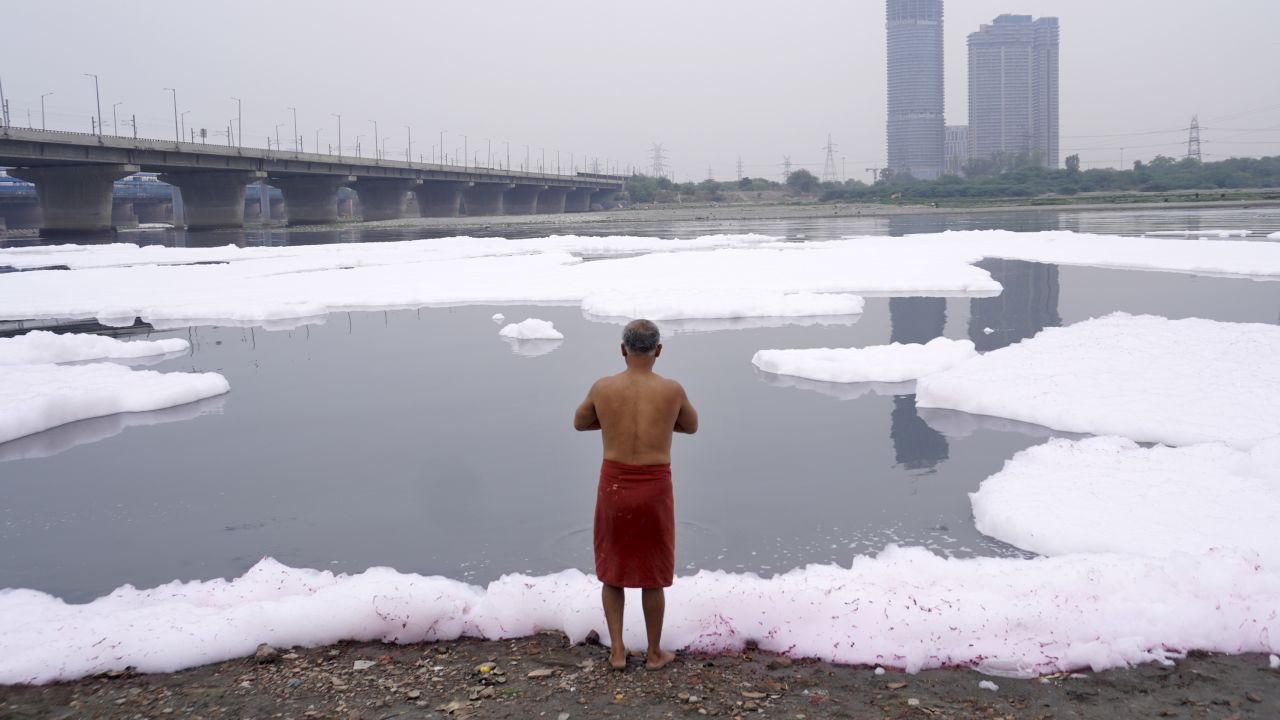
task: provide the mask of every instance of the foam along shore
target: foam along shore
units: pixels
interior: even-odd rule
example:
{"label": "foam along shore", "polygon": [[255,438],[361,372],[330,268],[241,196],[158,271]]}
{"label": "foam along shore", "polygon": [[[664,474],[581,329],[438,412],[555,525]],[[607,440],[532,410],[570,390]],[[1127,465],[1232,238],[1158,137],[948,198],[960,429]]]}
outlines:
{"label": "foam along shore", "polygon": [[[818,564],[773,577],[705,571],[678,579],[670,592],[664,636],[669,647],[714,652],[739,650],[751,639],[767,650],[843,663],[888,666],[912,671],[945,666],[971,666],[994,673],[1024,676],[1089,667],[1099,669],[1167,659],[1185,651],[1274,652],[1280,647],[1280,622],[1273,603],[1280,594],[1280,574],[1255,558],[1226,553],[1149,558],[1111,554],[1077,555],[1029,560],[989,558],[945,559],[920,548],[888,547],[876,557],[854,557],[850,567]],[[580,642],[592,629],[607,638],[595,579],[574,569],[546,576],[507,575],[483,588],[440,577],[425,577],[377,567],[353,576],[289,567],[265,558],[239,579],[181,583],[141,590],[126,586],[88,604],[72,605],[34,590],[0,590],[0,683],[48,683],[131,666],[143,672],[166,672],[250,654],[258,644],[314,646],[346,639],[404,643],[470,636],[493,639],[524,636],[554,628]],[[632,647],[644,646],[639,603],[628,603],[625,641]]]}
{"label": "foam along shore", "polygon": [[152,341],[122,341],[111,337],[88,334],[57,333],[41,330],[34,330],[23,335],[7,338],[0,338],[0,366],[8,365],[46,363],[60,363],[104,359],[135,359],[187,352],[191,346],[186,339],[170,338]]}
{"label": "foam along shore", "polygon": [[826,382],[843,383],[857,383],[870,382],[893,383],[909,381],[954,367],[977,356],[974,343],[968,340],[956,340],[940,337],[923,344],[892,344],[859,348],[774,349],[757,351],[751,360],[754,365],[767,372]]}
{"label": "foam along shore", "polygon": [[6,366],[0,373],[0,443],[76,421],[119,413],[152,411],[193,402],[225,393],[230,389],[227,380],[217,373],[162,373],[146,370],[133,370],[111,362],[69,366],[48,364]]}
{"label": "foam along shore", "polygon": [[1113,437],[1090,438],[1076,441],[1059,439],[1019,452],[971,495],[976,527],[981,533],[1043,555],[1101,552],[1119,552],[1151,556],[1167,556],[1180,553],[1203,554],[1218,548],[1256,554],[1268,567],[1280,567],[1280,536],[1272,530],[1280,524],[1280,439],[1279,435],[1244,452],[1216,443],[1177,448],[1140,446],[1130,440]]}
{"label": "foam along shore", "polygon": [[1122,436],[1138,441],[1182,445],[1217,441],[1244,450],[1280,433],[1280,362],[1280,327],[1260,324],[1219,322],[1195,318],[1178,320],[1119,313],[1065,327],[1046,329],[1032,338],[985,354],[951,369],[922,378],[917,384],[917,405],[1007,418],[1070,432]]}

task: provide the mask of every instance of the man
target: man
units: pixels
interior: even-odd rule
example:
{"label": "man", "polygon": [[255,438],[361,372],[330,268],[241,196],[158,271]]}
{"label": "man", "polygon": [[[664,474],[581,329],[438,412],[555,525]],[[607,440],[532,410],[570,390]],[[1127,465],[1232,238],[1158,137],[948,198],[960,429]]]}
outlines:
{"label": "man", "polygon": [[597,381],[575,413],[574,426],[577,431],[602,430],[603,455],[594,520],[595,571],[603,584],[602,600],[611,642],[610,665],[617,671],[625,668],[628,655],[623,643],[624,587],[642,587],[642,604],[648,639],[646,667],[651,670],[661,669],[674,660],[674,653],[660,649],[665,603],[664,588],[672,584],[674,575],[674,507],[671,482],[670,457],[673,432],[696,433],[699,418],[681,385],[652,371],[662,349],[658,327],[649,320],[635,320],[625,327],[621,349],[627,370]]}

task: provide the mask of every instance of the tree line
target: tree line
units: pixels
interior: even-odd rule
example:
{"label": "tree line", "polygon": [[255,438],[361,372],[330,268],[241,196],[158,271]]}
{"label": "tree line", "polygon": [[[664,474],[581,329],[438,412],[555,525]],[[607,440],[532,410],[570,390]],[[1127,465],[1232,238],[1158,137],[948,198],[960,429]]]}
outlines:
{"label": "tree line", "polygon": [[1131,169],[1120,170],[1108,168],[1081,170],[1078,154],[1068,156],[1062,169],[1045,169],[1033,155],[1024,153],[972,161],[964,167],[962,175],[946,175],[936,180],[922,180],[883,169],[873,184],[855,180],[823,183],[805,168],[791,172],[784,183],[758,178],[744,178],[740,180],[675,183],[666,178],[635,175],[628,180],[627,189],[634,203],[672,201],[677,193],[682,199],[723,200],[727,194],[785,189],[796,195],[813,196],[824,202],[932,201],[950,199],[1028,198],[1050,194],[1069,196],[1089,192],[1128,192],[1210,191],[1247,188],[1280,188],[1280,156],[1257,158],[1234,158],[1206,163],[1192,158],[1175,159],[1161,155],[1148,162],[1135,161]]}

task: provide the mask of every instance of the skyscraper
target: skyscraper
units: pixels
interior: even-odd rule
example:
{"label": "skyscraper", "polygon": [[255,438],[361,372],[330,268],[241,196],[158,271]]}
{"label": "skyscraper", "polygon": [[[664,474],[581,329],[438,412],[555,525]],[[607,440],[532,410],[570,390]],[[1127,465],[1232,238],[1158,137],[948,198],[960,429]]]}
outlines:
{"label": "skyscraper", "polygon": [[1057,18],[1045,17],[1033,20],[1029,15],[1002,15],[968,36],[969,66],[969,146],[971,159],[991,158],[1000,155],[1011,159],[1025,152],[1035,163],[1055,169],[1059,162],[1059,27]]}
{"label": "skyscraper", "polygon": [[887,145],[889,169],[896,174],[909,174],[918,179],[935,179],[942,174],[944,162],[944,82],[943,59],[943,15],[942,0],[886,0],[888,106]]}

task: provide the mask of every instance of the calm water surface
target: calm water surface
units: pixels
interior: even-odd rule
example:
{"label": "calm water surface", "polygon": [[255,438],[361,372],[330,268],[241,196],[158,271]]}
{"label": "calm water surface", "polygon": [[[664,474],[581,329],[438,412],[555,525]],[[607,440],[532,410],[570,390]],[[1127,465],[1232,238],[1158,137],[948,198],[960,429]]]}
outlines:
{"label": "calm water surface", "polygon": [[[356,572],[375,565],[484,583],[513,570],[537,573],[591,567],[590,522],[600,451],[598,434],[572,432],[571,415],[593,378],[619,369],[618,326],[586,320],[576,307],[475,307],[333,314],[324,323],[286,331],[203,326],[159,333],[136,327],[139,336],[189,338],[191,355],[157,362],[152,370],[220,371],[234,388],[228,396],[181,408],[85,421],[0,445],[0,587],[32,587],[82,602],[126,583],[147,587],[172,580],[237,576],[266,554],[290,565]],[[679,568],[777,573],[810,563],[843,562],[893,543],[922,545],[951,556],[1023,554],[976,532],[967,495],[1014,453],[1056,434],[1044,428],[944,411],[916,411],[912,385],[835,385],[760,374],[749,362],[759,348],[860,346],[946,337],[972,339],[982,351],[1002,347],[1046,328],[1116,311],[1280,324],[1280,283],[1105,270],[992,260],[982,263],[1006,288],[1000,297],[979,299],[869,298],[864,315],[847,324],[718,329],[693,323],[668,336],[658,370],[682,380],[703,417],[699,435],[677,438],[674,451]],[[1280,210],[1236,210],[964,215],[584,227],[581,232],[689,237],[714,232],[762,232],[818,240],[863,233],[898,234],[962,228],[1059,229],[1127,234],[1154,230],[1245,228],[1268,233],[1280,229]],[[138,240],[193,244],[371,241],[424,236],[420,229],[296,233],[139,234]],[[531,316],[551,320],[567,337],[560,345],[510,345],[489,317],[499,310],[514,322]],[[545,234],[546,228],[500,228],[509,237]]]}

